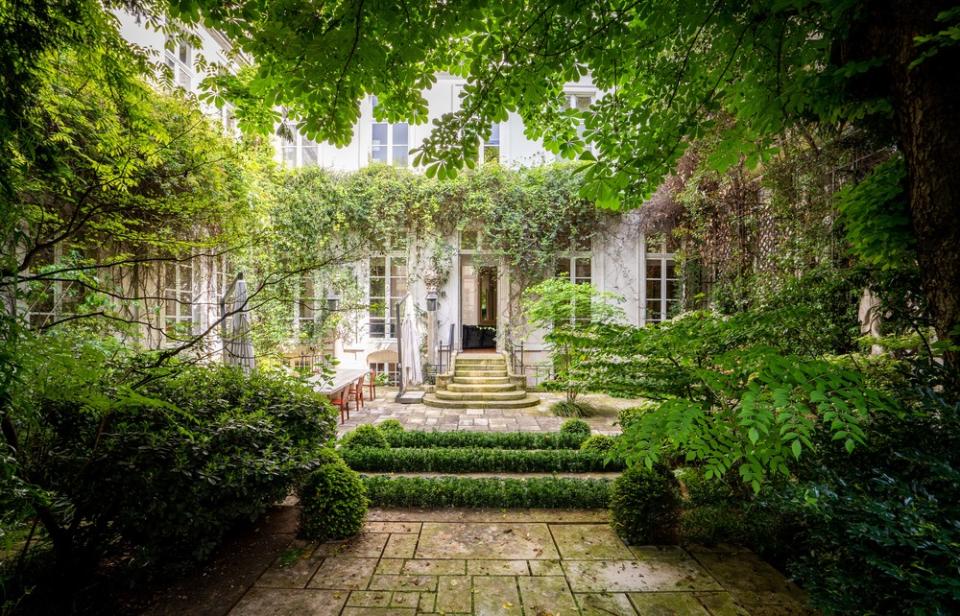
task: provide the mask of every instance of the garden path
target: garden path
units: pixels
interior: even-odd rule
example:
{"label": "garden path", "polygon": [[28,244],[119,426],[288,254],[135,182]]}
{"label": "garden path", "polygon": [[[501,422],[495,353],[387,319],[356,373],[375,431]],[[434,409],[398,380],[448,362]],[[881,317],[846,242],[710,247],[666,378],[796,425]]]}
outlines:
{"label": "garden path", "polygon": [[[397,419],[407,430],[419,430],[521,432],[556,432],[567,418],[554,416],[549,409],[552,403],[563,398],[563,394],[555,392],[537,392],[542,401],[538,406],[518,409],[444,409],[429,407],[423,404],[400,404],[392,401],[396,394],[396,389],[380,390],[376,399],[367,402],[361,411],[351,410],[350,419],[338,427],[340,434],[351,430],[360,424],[381,422],[388,419]],[[594,416],[584,418],[594,433],[607,434],[616,434],[620,432],[619,427],[615,425],[617,410],[637,405],[640,401],[619,399],[599,394],[589,394],[581,397],[598,407],[598,413]]]}
{"label": "garden path", "polygon": [[652,614],[710,616],[807,614],[801,593],[772,567],[749,552],[734,549],[663,546],[626,546],[610,528],[605,511],[372,510],[363,533],[348,541],[317,544],[293,540],[230,609],[229,616],[366,616],[446,614],[553,616],[610,614],[628,616]]}

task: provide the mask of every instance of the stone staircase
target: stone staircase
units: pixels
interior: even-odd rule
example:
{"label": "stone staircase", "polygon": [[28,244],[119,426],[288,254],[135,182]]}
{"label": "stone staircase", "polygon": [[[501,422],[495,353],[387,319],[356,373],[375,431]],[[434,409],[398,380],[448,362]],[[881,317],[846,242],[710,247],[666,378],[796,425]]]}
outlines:
{"label": "stone staircase", "polygon": [[497,353],[482,354],[462,353],[455,357],[453,375],[444,375],[438,378],[435,391],[424,396],[423,403],[431,407],[458,409],[467,408],[488,408],[511,409],[537,406],[541,400],[537,397],[529,395],[522,384],[522,377],[511,377],[508,372],[505,356]]}

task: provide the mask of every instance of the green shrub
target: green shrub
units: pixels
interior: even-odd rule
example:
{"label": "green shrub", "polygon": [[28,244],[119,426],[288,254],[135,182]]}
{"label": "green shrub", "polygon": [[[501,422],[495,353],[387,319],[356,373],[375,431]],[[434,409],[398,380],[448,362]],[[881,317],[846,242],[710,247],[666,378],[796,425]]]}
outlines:
{"label": "green shrub", "polygon": [[341,450],[344,459],[351,468],[360,471],[402,472],[580,472],[622,470],[623,464],[618,461],[607,461],[605,452],[591,451],[582,452],[568,449],[558,450],[506,450],[475,448],[445,449],[440,448],[418,449],[396,448],[386,449],[350,447]]}
{"label": "green shrub", "polygon": [[644,403],[636,407],[632,407],[620,410],[617,415],[617,424],[625,431],[633,424],[644,414],[656,408],[656,403]]}
{"label": "green shrub", "polygon": [[597,434],[589,437],[581,444],[580,451],[586,453],[592,453],[604,455],[609,453],[614,447],[616,443],[616,439],[607,435]]}
{"label": "green shrub", "polygon": [[679,481],[683,489],[685,497],[685,504],[689,506],[729,504],[738,505],[743,503],[748,496],[740,485],[731,485],[730,482],[737,479],[725,477],[719,479],[715,478],[707,479],[702,470],[692,467],[683,467],[675,471],[675,475]]}
{"label": "green shrub", "polygon": [[820,436],[820,455],[807,461],[796,483],[784,490],[780,512],[783,517],[797,516],[799,532],[793,533],[787,568],[810,593],[812,604],[830,614],[956,614],[960,596],[957,572],[960,568],[960,441],[960,402],[949,404],[925,387],[913,410],[900,414],[877,414],[867,429],[867,444],[850,455],[826,433]]}
{"label": "green shrub", "polygon": [[383,433],[394,432],[404,432],[404,428],[400,421],[395,419],[388,419],[376,425]]}
{"label": "green shrub", "polygon": [[618,534],[630,545],[647,544],[672,541],[675,537],[676,526],[680,505],[680,494],[677,480],[669,471],[661,467],[647,468],[641,465],[634,465],[622,474],[613,484],[610,497],[611,523]]}
{"label": "green shrub", "polygon": [[385,449],[391,447],[383,431],[371,424],[363,424],[358,426],[352,431],[343,436],[340,440],[340,446],[345,449],[348,448],[356,448],[360,447]]}
{"label": "green shrub", "polygon": [[563,422],[559,431],[563,434],[580,435],[585,439],[590,436],[591,430],[589,424],[579,419],[570,419]]}
{"label": "green shrub", "polygon": [[384,434],[392,447],[405,448],[459,448],[463,447],[476,448],[517,449],[577,449],[585,438],[584,434],[521,432],[503,433],[493,432],[441,431],[434,432],[420,431],[388,432]]}
{"label": "green shrub", "polygon": [[364,476],[367,493],[372,505],[384,507],[460,507],[535,508],[605,508],[609,500],[610,482],[596,479],[540,478],[518,479],[445,477],[430,478],[413,477]]}
{"label": "green shrub", "polygon": [[362,529],[367,510],[366,489],[358,473],[350,469],[340,460],[327,460],[310,474],[299,491],[301,509],[300,522],[300,535],[305,538],[320,541],[335,539],[343,539],[357,534]]}
{"label": "green shrub", "polygon": [[587,402],[575,400],[573,401],[564,399],[556,402],[550,406],[550,410],[555,416],[562,417],[588,417],[595,414],[595,409]]}
{"label": "green shrub", "polygon": [[700,469],[689,467],[677,470],[675,474],[680,482],[684,496],[678,527],[681,541],[711,545],[721,543],[729,543],[748,546],[781,560],[783,555],[785,523],[781,515],[769,507],[767,501],[756,496],[735,478],[707,479]]}
{"label": "green shrub", "polygon": [[44,523],[53,528],[53,548],[59,565],[79,569],[90,566],[107,553],[158,573],[167,567],[182,568],[208,557],[228,530],[256,519],[270,506],[282,500],[316,465],[316,452],[335,435],[334,410],[323,396],[288,376],[261,371],[246,375],[238,369],[219,365],[197,366],[172,365],[136,373],[138,379],[148,374],[153,380],[133,393],[121,383],[126,369],[144,358],[113,349],[105,358],[104,345],[45,337],[44,378],[24,378],[16,393],[18,425],[39,427],[21,434],[27,440],[16,464],[43,471],[28,471],[33,485],[19,497],[29,504],[31,492],[57,503]]}

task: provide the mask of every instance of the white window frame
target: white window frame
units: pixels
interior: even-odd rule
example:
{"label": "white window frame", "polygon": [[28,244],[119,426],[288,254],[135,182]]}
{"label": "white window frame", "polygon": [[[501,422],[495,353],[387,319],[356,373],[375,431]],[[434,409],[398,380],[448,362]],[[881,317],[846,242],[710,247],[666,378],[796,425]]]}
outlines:
{"label": "white window frame", "polygon": [[[663,237],[644,238],[641,243],[641,259],[640,270],[642,274],[640,314],[640,324],[664,322],[670,319],[672,305],[680,303],[682,299],[682,279],[677,268],[675,253],[667,251],[667,239]],[[658,261],[660,266],[659,287],[659,297],[648,301],[659,301],[659,317],[651,318],[648,313],[648,302],[647,291],[649,281],[647,271],[647,265],[652,261]],[[670,298],[667,291],[669,281],[675,282],[676,297]],[[647,247],[650,242],[657,242],[656,250],[649,252]],[[668,264],[673,266],[674,277],[668,277]]]}
{"label": "white window frame", "polygon": [[[321,309],[320,301],[322,301],[317,293],[318,283],[317,277],[315,272],[309,272],[302,275],[299,280],[296,289],[296,295],[294,305],[294,325],[298,335],[302,332],[304,323],[314,323],[318,322]],[[311,314],[305,316],[303,313],[303,304],[305,299],[303,295],[307,282],[312,289],[313,299],[312,307],[310,309]]]}
{"label": "white window frame", "polygon": [[[496,149],[497,153],[497,157],[494,162],[503,163],[503,142],[504,124],[496,122],[491,125],[491,136],[480,140],[478,159],[480,165],[487,163],[486,157],[487,149]],[[489,140],[493,138],[495,128],[497,132],[495,144]]]}
{"label": "white window frame", "polygon": [[[388,375],[387,386],[397,386],[399,383],[399,363],[396,361],[380,361],[372,362],[368,361],[368,369],[373,373],[377,375],[384,373]],[[372,374],[369,378],[374,378]]]}
{"label": "white window frame", "polygon": [[[164,52],[165,62],[173,73],[173,84],[188,91],[193,91],[195,72],[193,68],[194,58],[194,48],[190,43],[184,40],[177,40],[172,42],[174,49],[165,48]],[[181,49],[186,49],[186,61],[179,59]]]}
{"label": "white window frame", "polygon": [[[569,90],[564,92],[565,103],[567,109],[572,109],[582,111],[586,111],[579,109],[577,104],[579,99],[589,99],[588,109],[594,103],[597,97],[596,90],[591,89],[589,90]],[[582,139],[585,129],[585,123],[581,119],[577,128],[577,135]],[[587,149],[594,154],[597,154],[596,149],[594,144],[587,144]],[[557,159],[561,158],[558,153]]]}
{"label": "white window frame", "polygon": [[[26,305],[25,316],[27,324],[30,329],[40,329],[58,321],[58,320],[76,313],[64,310],[64,302],[75,283],[79,292],[83,293],[87,290],[81,285],[72,281],[52,280],[50,281],[41,281],[44,287],[41,292],[42,296],[35,297],[33,303]],[[52,250],[51,262],[40,265],[53,265],[59,263],[63,252],[61,245],[55,245]],[[51,299],[50,310],[37,310],[37,301],[48,294]],[[35,324],[33,320],[42,316],[42,320]],[[34,264],[38,263],[41,259],[34,259]]]}
{"label": "white window frame", "polygon": [[[556,258],[558,262],[562,259],[567,259],[568,263],[565,271],[565,275],[561,275],[558,271],[555,275],[559,278],[563,278],[574,284],[593,284],[594,275],[592,250],[572,245],[568,251],[557,254]],[[590,273],[589,278],[578,277],[576,273],[577,267],[577,262],[587,261],[589,263]],[[578,320],[588,323],[588,319],[585,318],[581,319],[575,315],[571,317],[572,325],[575,325]]]}
{"label": "white window frame", "polygon": [[[192,334],[196,319],[194,312],[197,301],[196,285],[197,275],[195,264],[193,258],[183,261],[170,261],[163,264],[161,285],[163,301],[162,309],[163,331],[169,336],[175,336],[183,326],[187,324],[187,330]],[[170,316],[167,311],[167,304],[170,300],[175,302],[176,314]],[[189,269],[188,291],[183,291],[184,273],[185,269]],[[172,286],[168,276],[171,266],[175,273]],[[184,302],[183,294],[188,293],[188,301]],[[186,314],[182,314],[185,307]],[[168,297],[172,293],[174,297]]]}
{"label": "white window frame", "polygon": [[[404,285],[409,291],[410,273],[410,261],[406,250],[393,250],[378,255],[374,255],[368,258],[368,278],[366,291],[368,308],[367,313],[368,337],[372,339],[392,341],[396,340],[396,332],[394,331],[393,312],[394,301],[400,300],[403,296],[395,296],[393,288],[393,277],[391,273],[394,259],[403,259],[406,270],[404,277]],[[384,259],[384,294],[383,299],[385,303],[384,316],[372,316],[370,308],[373,304],[370,293],[371,283],[373,279],[372,270],[372,263],[373,259]],[[379,326],[379,321],[383,321],[383,334],[374,334],[375,320]]]}
{"label": "white window frame", "polygon": [[[316,165],[318,166],[322,164],[320,144],[304,136],[296,125],[288,124],[292,134],[292,140],[285,137],[280,137],[280,163],[291,168],[298,168],[310,165]],[[308,148],[312,148],[316,153],[316,160],[308,162],[304,162],[304,153]],[[287,150],[292,150],[293,154],[292,161],[288,161],[287,156]]]}
{"label": "white window frame", "polygon": [[[373,111],[377,104],[377,100],[376,96],[370,96],[371,108],[370,143],[368,154],[369,158],[368,161],[370,164],[377,162],[399,167],[406,168],[410,166],[411,132],[411,128],[410,124],[405,122],[397,123],[382,122],[377,120],[373,115]],[[406,127],[407,139],[405,144],[397,144],[394,140],[394,128],[402,125]],[[374,143],[373,138],[374,131],[376,126],[384,126],[386,134],[386,143]],[[406,146],[405,158],[403,164],[398,164],[394,156],[394,151],[396,147],[402,147]],[[374,147],[386,149],[386,160],[374,158]]]}

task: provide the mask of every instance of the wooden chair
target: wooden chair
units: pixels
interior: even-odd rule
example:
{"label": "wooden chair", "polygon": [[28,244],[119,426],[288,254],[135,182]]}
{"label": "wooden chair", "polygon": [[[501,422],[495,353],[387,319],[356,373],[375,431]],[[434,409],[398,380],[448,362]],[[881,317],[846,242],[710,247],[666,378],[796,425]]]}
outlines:
{"label": "wooden chair", "polygon": [[352,397],[358,411],[364,406],[365,400],[363,389],[366,375],[364,374],[357,379],[350,387]]}
{"label": "wooden chair", "polygon": [[341,419],[341,424],[345,423],[345,418],[349,420],[349,393],[345,387],[330,397],[330,402],[339,408]]}
{"label": "wooden chair", "polygon": [[375,370],[371,370],[369,376],[369,380],[367,384],[369,396],[370,400],[376,400],[376,382],[377,374]]}

